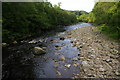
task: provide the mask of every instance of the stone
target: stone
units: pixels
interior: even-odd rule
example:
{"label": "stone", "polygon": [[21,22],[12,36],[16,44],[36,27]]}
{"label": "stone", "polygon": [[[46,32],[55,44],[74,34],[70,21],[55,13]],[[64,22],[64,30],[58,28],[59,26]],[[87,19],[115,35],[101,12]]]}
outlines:
{"label": "stone", "polygon": [[72,43],[75,41],[70,41]]}
{"label": "stone", "polygon": [[75,67],[81,64],[78,63],[76,63],[72,65],[75,66]]}
{"label": "stone", "polygon": [[13,44],[17,44],[17,41],[13,41]]}
{"label": "stone", "polygon": [[90,66],[87,61],[82,61],[82,66],[85,67],[90,67]]}
{"label": "stone", "polygon": [[104,72],[107,71],[103,68],[100,68],[99,70],[100,72]]}
{"label": "stone", "polygon": [[111,59],[107,59],[106,62],[112,62],[112,60]]}
{"label": "stone", "polygon": [[97,56],[93,54],[89,55],[92,57],[96,57]]}
{"label": "stone", "polygon": [[64,55],[60,56],[59,60],[61,61],[65,61],[65,57],[63,56]]}
{"label": "stone", "polygon": [[60,37],[60,40],[64,40],[65,38],[64,37]]}
{"label": "stone", "polygon": [[95,77],[97,75],[91,74],[87,74],[88,77]]}
{"label": "stone", "polygon": [[61,47],[59,45],[55,45],[55,47]]}
{"label": "stone", "polygon": [[7,46],[7,43],[2,43],[2,46],[5,47]]}
{"label": "stone", "polygon": [[39,47],[34,47],[34,54],[37,55],[43,54],[47,52],[46,51]]}
{"label": "stone", "polygon": [[57,46],[56,50],[60,50],[62,48],[58,47]]}
{"label": "stone", "polygon": [[75,57],[71,60],[76,61],[79,59],[76,57]]}
{"label": "stone", "polygon": [[46,47],[42,47],[42,49],[46,50],[48,48]]}
{"label": "stone", "polygon": [[61,76],[61,73],[58,71],[56,71],[56,74],[60,76]]}
{"label": "stone", "polygon": [[31,41],[30,41],[27,43],[34,44],[37,42],[33,40]]}
{"label": "stone", "polygon": [[115,70],[115,74],[118,76],[120,76],[120,72],[116,71]]}
{"label": "stone", "polygon": [[70,68],[71,64],[65,64],[65,67]]}
{"label": "stone", "polygon": [[79,45],[78,48],[83,48],[83,45]]}
{"label": "stone", "polygon": [[80,56],[80,54],[77,55]]}

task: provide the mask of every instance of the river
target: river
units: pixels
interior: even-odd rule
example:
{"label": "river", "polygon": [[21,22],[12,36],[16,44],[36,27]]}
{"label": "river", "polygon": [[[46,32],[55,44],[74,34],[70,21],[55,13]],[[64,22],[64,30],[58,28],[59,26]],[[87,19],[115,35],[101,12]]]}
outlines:
{"label": "river", "polygon": [[[45,36],[41,36],[34,39],[21,41],[21,43],[16,45],[5,48],[3,48],[3,72],[2,70],[3,79],[8,78],[70,78],[74,77],[79,74],[80,74],[80,66],[76,65],[79,64],[81,64],[81,62],[78,55],[80,54],[80,52],[76,47],[75,48],[71,42],[71,41],[76,39],[71,38],[59,39],[64,37],[69,34],[65,32],[67,32],[67,31],[86,26],[91,26],[91,24],[87,23],[80,23],[75,25],[67,26],[65,27],[60,30],[44,33],[46,34]],[[33,47],[37,47],[35,46],[41,46],[46,48],[46,54],[41,55],[37,56],[36,57],[33,53]],[[65,60],[62,61],[58,59],[62,56],[64,56]],[[30,41],[33,41],[37,43],[30,43]],[[8,55],[9,54],[11,55]]]}

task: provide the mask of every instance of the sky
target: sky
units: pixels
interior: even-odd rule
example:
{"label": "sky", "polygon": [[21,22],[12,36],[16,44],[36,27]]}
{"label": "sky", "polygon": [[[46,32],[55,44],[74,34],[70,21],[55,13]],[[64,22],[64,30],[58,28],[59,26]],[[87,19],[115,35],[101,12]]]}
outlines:
{"label": "sky", "polygon": [[58,2],[61,2],[61,8],[67,10],[83,10],[88,12],[92,11],[93,8],[95,3],[94,0],[47,0],[50,2],[54,5],[54,4],[58,4]]}

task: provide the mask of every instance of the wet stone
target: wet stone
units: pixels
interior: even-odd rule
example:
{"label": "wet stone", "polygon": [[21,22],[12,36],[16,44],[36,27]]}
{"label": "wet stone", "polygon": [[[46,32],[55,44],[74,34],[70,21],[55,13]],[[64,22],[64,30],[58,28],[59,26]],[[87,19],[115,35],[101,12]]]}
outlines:
{"label": "wet stone", "polygon": [[70,68],[71,66],[71,64],[65,64],[65,67]]}
{"label": "wet stone", "polygon": [[60,56],[59,60],[61,61],[65,61],[65,57],[63,56],[64,55]]}
{"label": "wet stone", "polygon": [[56,74],[59,76],[61,76],[61,73],[58,71],[56,71]]}
{"label": "wet stone", "polygon": [[71,60],[76,61],[79,59],[76,57],[75,57]]}
{"label": "wet stone", "polygon": [[60,37],[60,40],[64,40],[65,38],[64,37]]}
{"label": "wet stone", "polygon": [[34,47],[34,54],[36,55],[45,54],[46,52],[46,51],[39,47]]}

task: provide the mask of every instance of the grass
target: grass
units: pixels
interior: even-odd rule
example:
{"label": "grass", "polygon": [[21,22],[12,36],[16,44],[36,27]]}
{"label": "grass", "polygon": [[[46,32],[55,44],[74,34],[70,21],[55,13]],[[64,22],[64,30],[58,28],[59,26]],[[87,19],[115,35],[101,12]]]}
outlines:
{"label": "grass", "polygon": [[118,42],[120,42],[120,29],[117,28],[119,27],[113,26],[108,26],[104,24],[100,25],[97,25],[97,29],[98,28],[100,32],[105,34],[111,38],[117,41]]}

